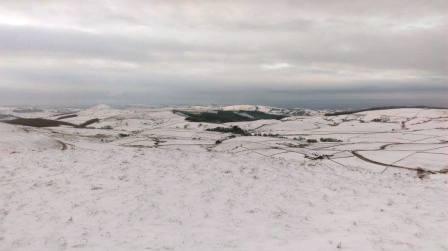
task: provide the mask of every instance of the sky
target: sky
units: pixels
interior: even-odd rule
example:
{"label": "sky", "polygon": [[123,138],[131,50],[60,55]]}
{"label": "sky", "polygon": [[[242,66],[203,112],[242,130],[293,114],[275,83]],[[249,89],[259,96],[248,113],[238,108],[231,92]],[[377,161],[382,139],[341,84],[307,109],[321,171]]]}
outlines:
{"label": "sky", "polygon": [[0,105],[50,105],[58,106],[89,105],[101,103],[114,105],[233,104],[260,104],[291,107],[362,107],[384,105],[423,105],[448,106],[448,12],[448,1],[444,0],[327,0],[304,1],[300,0],[217,1],[213,0],[167,0],[161,1],[125,0],[66,1],[62,0],[1,0],[0,5]]}

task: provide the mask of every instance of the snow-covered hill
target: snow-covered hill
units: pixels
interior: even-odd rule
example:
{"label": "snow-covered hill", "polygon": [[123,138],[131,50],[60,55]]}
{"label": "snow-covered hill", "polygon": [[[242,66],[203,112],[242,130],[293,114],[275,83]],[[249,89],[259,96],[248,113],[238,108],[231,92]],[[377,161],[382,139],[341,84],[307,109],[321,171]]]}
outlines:
{"label": "snow-covered hill", "polygon": [[217,108],[226,111],[258,111],[266,113],[267,113],[296,116],[309,116],[318,114],[318,112],[314,110],[307,109],[301,108],[281,108],[268,106],[258,105],[232,105],[230,106],[219,107]]}
{"label": "snow-covered hill", "polygon": [[[8,108],[0,109],[1,113],[33,118],[37,116],[78,124],[97,117],[100,121],[82,129],[69,126],[37,128],[0,123],[0,250],[294,250],[448,250],[448,173],[448,109],[399,109],[371,111],[328,117],[317,111],[281,120],[262,120],[221,124],[189,122],[169,108],[139,108],[115,109],[104,105],[79,111],[74,110],[63,115],[51,110],[19,114]],[[223,110],[277,112],[275,108],[259,106],[227,106]],[[209,130],[217,127],[230,128],[235,126],[246,131],[248,136]]]}

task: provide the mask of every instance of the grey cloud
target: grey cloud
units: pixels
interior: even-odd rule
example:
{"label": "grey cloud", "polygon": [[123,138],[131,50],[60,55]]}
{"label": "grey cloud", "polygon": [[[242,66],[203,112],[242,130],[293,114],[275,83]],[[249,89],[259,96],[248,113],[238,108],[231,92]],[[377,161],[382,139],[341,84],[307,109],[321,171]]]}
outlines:
{"label": "grey cloud", "polygon": [[276,58],[304,64],[311,63],[332,63],[351,64],[359,66],[394,69],[417,69],[447,73],[448,58],[444,55],[448,55],[448,33],[436,32],[418,32],[410,34],[374,34],[364,33],[343,35],[329,31],[326,35],[311,33],[305,38],[291,36],[290,40],[276,39],[266,42],[260,42],[255,50],[250,48],[251,37],[246,40],[242,37],[239,45],[233,45],[231,41],[219,41],[215,44],[195,44],[178,41],[146,37],[136,39],[124,37],[119,35],[101,34],[92,34],[78,31],[62,30],[54,30],[5,26],[0,26],[0,50],[4,55],[15,53],[20,54],[53,55],[80,56],[90,58],[96,57],[132,61],[188,60],[186,52],[198,53],[199,57],[193,58],[191,54],[189,59],[208,61],[218,60],[227,61],[231,56],[245,55],[235,60],[254,64]]}
{"label": "grey cloud", "polygon": [[140,60],[145,58],[149,58],[154,51],[181,51],[191,47],[183,44],[177,41],[165,41],[161,39],[135,39],[113,34],[95,34],[73,30],[61,29],[51,29],[35,27],[26,27],[0,26],[0,51],[4,54],[20,54],[61,55],[71,56],[76,55],[87,57],[92,57],[115,58],[127,60]]}
{"label": "grey cloud", "polygon": [[[355,1],[326,1],[322,0],[308,1],[145,1],[140,0],[75,2],[71,1],[44,1],[9,0],[0,2],[0,75],[0,91],[12,93],[19,98],[21,93],[38,97],[48,97],[57,93],[72,92],[74,97],[83,92],[89,101],[108,100],[110,92],[120,94],[120,103],[138,99],[144,101],[144,97],[137,98],[142,92],[160,102],[182,100],[190,102],[200,99],[204,102],[242,101],[292,104],[299,97],[303,100],[307,91],[318,97],[340,103],[343,98],[357,99],[353,95],[364,96],[375,91],[386,94],[385,88],[393,83],[394,91],[405,93],[409,97],[421,95],[427,97],[428,93],[448,93],[446,89],[441,88],[448,79],[448,24],[448,2],[439,0]],[[288,65],[288,67],[272,67],[267,70],[266,65]],[[402,98],[403,102],[411,102],[412,98]],[[178,92],[189,96],[183,97]]]}

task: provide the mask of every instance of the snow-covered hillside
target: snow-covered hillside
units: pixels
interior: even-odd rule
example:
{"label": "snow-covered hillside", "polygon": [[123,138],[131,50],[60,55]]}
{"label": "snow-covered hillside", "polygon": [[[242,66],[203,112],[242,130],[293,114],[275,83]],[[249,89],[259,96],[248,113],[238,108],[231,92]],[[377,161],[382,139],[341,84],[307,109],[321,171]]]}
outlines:
{"label": "snow-covered hillside", "polygon": [[[280,120],[262,120],[221,124],[189,122],[169,108],[141,108],[115,109],[102,105],[88,109],[67,111],[63,114],[50,110],[29,112],[1,107],[0,114],[9,117],[57,119],[77,125],[97,117],[100,121],[83,128],[68,126],[38,128],[0,123],[0,250],[292,250],[448,250],[448,109],[398,109],[369,111],[346,115],[326,116],[319,112],[309,111],[308,116],[293,116]],[[276,112],[270,107],[229,106],[220,109]],[[249,136],[209,130],[218,127],[230,128],[234,126],[246,131]]]}

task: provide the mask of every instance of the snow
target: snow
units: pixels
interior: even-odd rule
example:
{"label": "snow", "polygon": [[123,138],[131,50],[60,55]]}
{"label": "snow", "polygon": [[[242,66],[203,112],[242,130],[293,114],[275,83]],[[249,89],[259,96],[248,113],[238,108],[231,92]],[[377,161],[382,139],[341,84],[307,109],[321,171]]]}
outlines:
{"label": "snow", "polygon": [[11,125],[0,123],[0,136],[1,134],[0,143],[0,156],[3,157],[4,155],[20,153],[25,153],[25,154],[29,151],[41,151],[47,149],[60,149],[61,145],[54,139],[51,138],[44,135],[29,133],[25,130]]}
{"label": "snow", "polygon": [[[447,168],[448,110],[416,109],[403,109],[363,112],[358,114],[324,117],[320,111],[311,116],[295,116],[282,121],[270,120],[230,123],[221,126],[237,125],[252,132],[279,134],[279,137],[251,136],[229,138],[231,134],[205,131],[219,125],[188,122],[168,108],[138,108],[116,109],[102,105],[75,112],[79,117],[64,119],[77,124],[97,117],[101,121],[86,128],[59,127],[35,128],[0,123],[0,250],[260,250],[448,250],[448,174],[436,173]],[[338,138],[343,142],[327,142],[307,143],[306,139]],[[56,111],[46,110],[37,115],[54,120]],[[419,179],[416,167],[435,172]],[[370,122],[381,116],[388,116],[389,122]],[[0,108],[3,114],[11,114],[14,108]],[[37,113],[17,114],[17,116],[34,117]],[[313,161],[306,156],[327,156]],[[238,106],[231,109],[243,110],[251,108]],[[400,128],[403,120],[407,128]],[[398,168],[387,164],[409,168]]]}
{"label": "snow", "polygon": [[269,112],[273,109],[272,108],[267,106],[253,105],[231,105],[229,106],[225,106],[221,108],[222,110],[227,111],[254,111]]}

